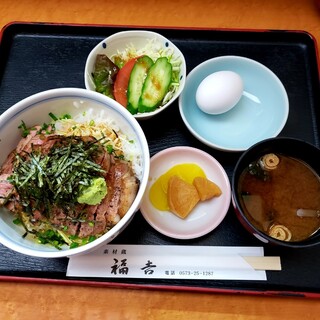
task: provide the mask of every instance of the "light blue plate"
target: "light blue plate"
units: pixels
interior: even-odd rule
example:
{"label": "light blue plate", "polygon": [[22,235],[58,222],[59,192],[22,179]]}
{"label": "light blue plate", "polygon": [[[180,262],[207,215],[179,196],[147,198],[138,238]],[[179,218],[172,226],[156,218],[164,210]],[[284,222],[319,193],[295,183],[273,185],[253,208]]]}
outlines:
{"label": "light blue plate", "polygon": [[[277,136],[281,131],[286,123],[289,112],[289,103],[287,94],[283,85],[279,79],[272,71],[262,64],[258,62],[248,58],[237,56],[222,56],[205,61],[192,70],[187,77],[185,87],[179,98],[179,105],[181,117],[189,130],[198,140],[211,147],[226,151],[244,151],[254,144],[265,139]],[[237,105],[232,109],[224,114],[216,115],[210,115],[203,112],[198,108],[195,98],[196,90],[203,79],[212,73],[225,70],[234,71],[240,75],[244,83],[244,91],[252,95],[252,98],[243,95]]]}

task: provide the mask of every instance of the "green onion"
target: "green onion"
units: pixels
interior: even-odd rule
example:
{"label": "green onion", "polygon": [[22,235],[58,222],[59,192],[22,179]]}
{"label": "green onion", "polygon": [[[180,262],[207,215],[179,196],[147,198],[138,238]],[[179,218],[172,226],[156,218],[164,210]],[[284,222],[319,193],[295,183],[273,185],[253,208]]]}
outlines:
{"label": "green onion", "polygon": [[70,249],[73,249],[79,247],[79,243],[75,242],[72,242],[70,245]]}
{"label": "green onion", "polygon": [[59,118],[61,119],[71,119],[72,118],[70,114],[64,114],[64,115]]}
{"label": "green onion", "polygon": [[107,145],[106,148],[108,153],[111,154],[112,154],[112,153],[114,150],[113,146],[111,145]]}
{"label": "green onion", "polygon": [[24,122],[25,121],[21,121],[22,123],[17,127],[22,130],[22,137],[26,137],[30,132],[30,130],[29,130]]}
{"label": "green onion", "polygon": [[58,119],[58,117],[56,116],[51,112],[50,111],[49,116],[55,121],[59,120]]}
{"label": "green onion", "polygon": [[15,225],[19,225],[23,223],[22,222],[20,218],[17,218],[13,220],[13,222]]}
{"label": "green onion", "polygon": [[91,242],[95,240],[96,238],[97,237],[92,235],[90,236],[89,237],[88,242]]}
{"label": "green onion", "polygon": [[60,250],[62,245],[66,244],[66,243],[63,238],[59,235],[59,233],[51,229],[49,229],[43,232],[37,232],[36,235],[39,242],[39,243],[44,244],[50,244],[56,248]]}

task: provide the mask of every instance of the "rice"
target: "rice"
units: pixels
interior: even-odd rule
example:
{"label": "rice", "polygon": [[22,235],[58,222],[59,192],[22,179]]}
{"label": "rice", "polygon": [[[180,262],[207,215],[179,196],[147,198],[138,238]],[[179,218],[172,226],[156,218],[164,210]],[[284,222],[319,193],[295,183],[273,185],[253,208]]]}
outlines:
{"label": "rice", "polygon": [[107,145],[112,145],[113,149],[118,153],[122,154],[126,160],[131,162],[133,171],[138,179],[141,180],[143,171],[140,145],[136,136],[132,137],[125,133],[116,122],[115,120],[107,116],[103,110],[98,113],[90,108],[85,112],[80,113],[72,117],[72,119],[58,119],[55,123],[56,134],[67,136],[92,136],[99,140],[99,139],[106,138],[102,141],[107,141]]}

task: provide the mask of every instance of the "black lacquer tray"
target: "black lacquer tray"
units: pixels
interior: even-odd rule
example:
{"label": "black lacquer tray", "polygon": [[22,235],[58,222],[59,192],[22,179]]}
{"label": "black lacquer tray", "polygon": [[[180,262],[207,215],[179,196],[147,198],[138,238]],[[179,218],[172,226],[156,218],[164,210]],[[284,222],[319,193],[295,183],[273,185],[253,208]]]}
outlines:
{"label": "black lacquer tray", "polygon": [[[289,136],[303,139],[319,147],[320,103],[320,94],[318,60],[315,41],[311,35],[302,31],[194,29],[151,28],[145,27],[76,25],[23,23],[11,23],[2,30],[0,46],[0,113],[27,96],[48,89],[63,87],[77,87],[84,88],[83,72],[87,56],[93,47],[104,38],[116,32],[131,29],[144,29],[153,30],[164,35],[177,45],[185,55],[188,72],[205,60],[222,55],[237,55],[254,59],[270,68],[280,79],[286,88],[289,97],[290,109],[288,121],[280,136]],[[43,259],[25,256],[0,245],[0,280],[42,282],[71,284],[179,290],[274,295],[294,295],[308,297],[320,297],[320,246],[299,249],[281,248],[265,245],[265,256],[276,255],[281,257],[282,271],[267,271],[267,281],[178,280],[114,279],[74,279],[66,277],[67,259]],[[175,240],[162,235],[150,227],[139,212],[125,231],[112,242],[119,244],[163,245],[262,246],[260,242],[247,233],[239,223],[231,206],[226,217],[219,227],[207,235],[193,240]],[[156,117],[140,122],[149,143],[151,156],[167,147],[183,145],[199,148],[214,156],[224,167],[230,179],[236,162],[241,153],[228,153],[209,148],[194,138],[186,128],[180,116],[177,101],[173,105]]]}

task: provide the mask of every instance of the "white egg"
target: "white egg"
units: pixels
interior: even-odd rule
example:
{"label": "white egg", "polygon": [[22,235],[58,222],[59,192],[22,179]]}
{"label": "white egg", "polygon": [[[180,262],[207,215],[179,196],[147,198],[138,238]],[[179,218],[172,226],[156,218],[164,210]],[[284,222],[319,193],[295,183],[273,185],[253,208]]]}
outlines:
{"label": "white egg", "polygon": [[218,71],[207,76],[199,85],[196,92],[196,101],[199,108],[204,112],[210,114],[220,114],[228,111],[234,107],[239,101],[242,95],[243,91],[243,82],[240,76],[236,73],[232,71]]}

